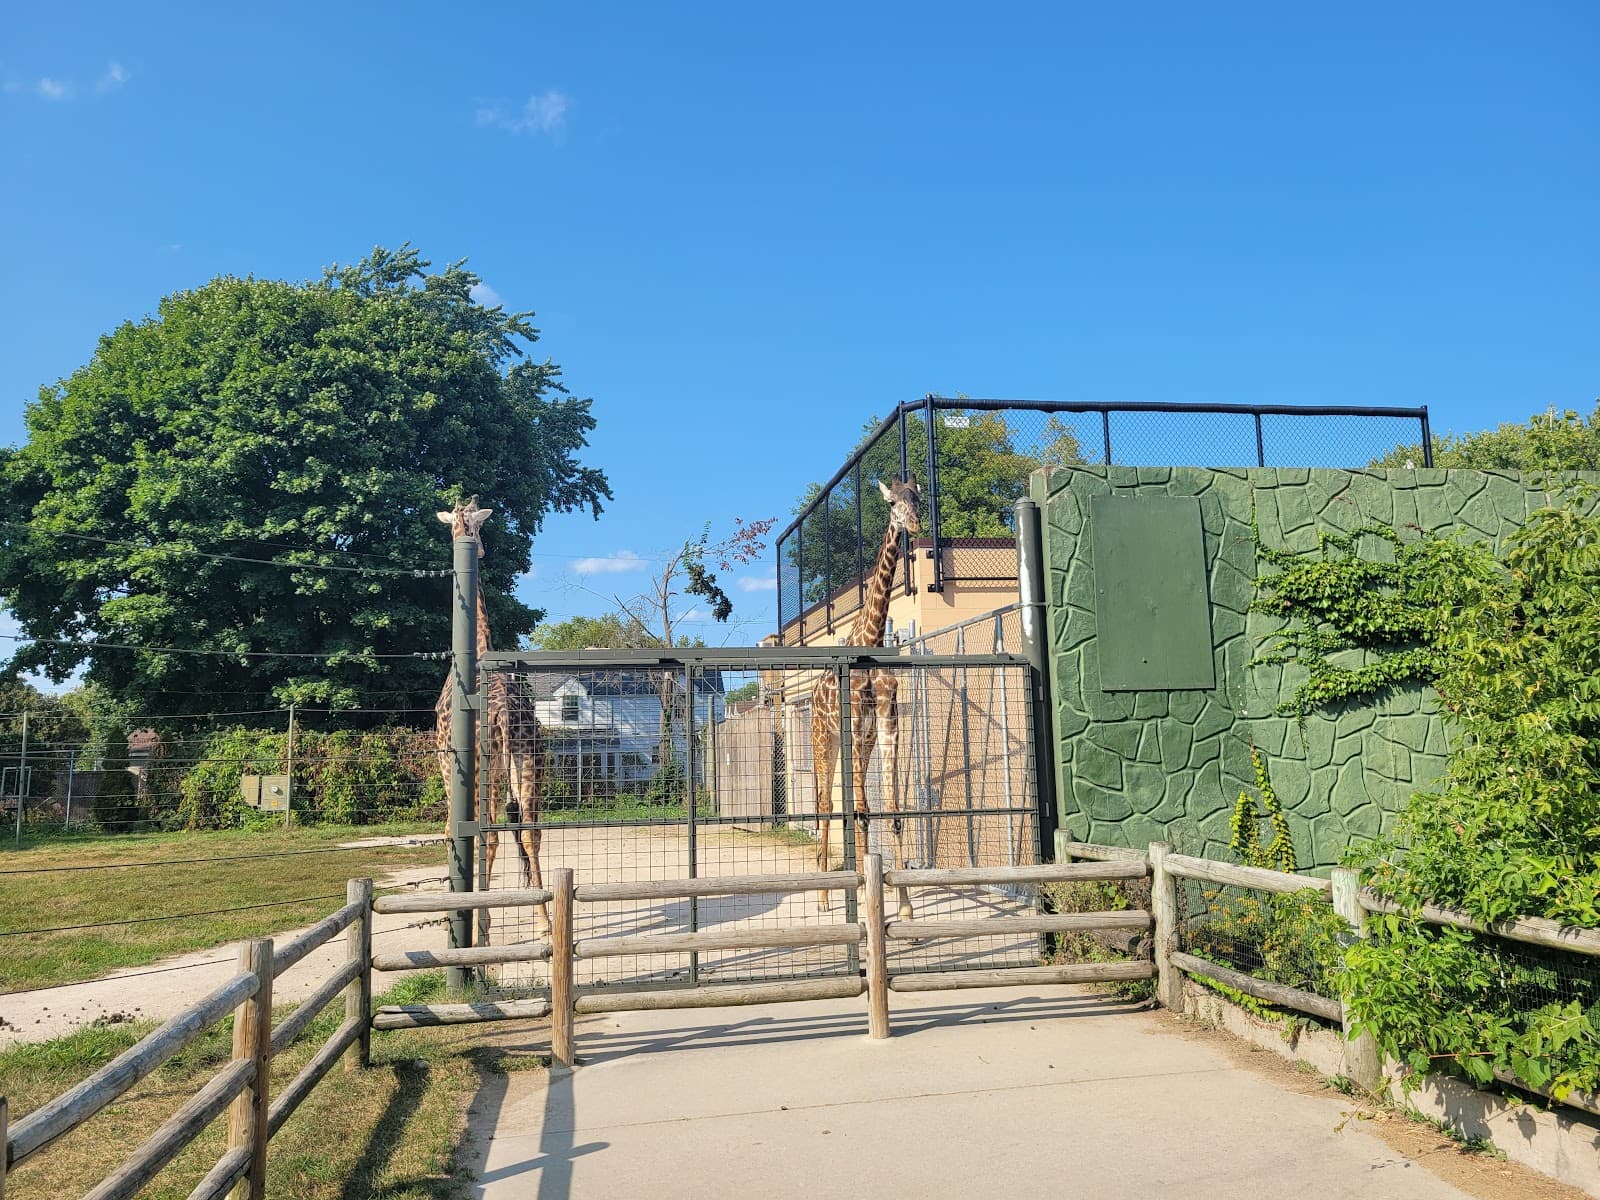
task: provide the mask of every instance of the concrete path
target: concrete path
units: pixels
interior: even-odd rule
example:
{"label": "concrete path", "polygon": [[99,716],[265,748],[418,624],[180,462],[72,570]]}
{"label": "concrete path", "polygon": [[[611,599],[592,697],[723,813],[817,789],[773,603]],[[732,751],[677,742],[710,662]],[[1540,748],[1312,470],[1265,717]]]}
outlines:
{"label": "concrete path", "polygon": [[[1171,1195],[1190,1200],[1296,1197],[1319,1200],[1464,1200],[1465,1196],[1345,1119],[1338,1100],[1294,1094],[1227,1059],[1217,1048],[1175,1035],[1162,1018],[1085,990],[1005,990],[895,995],[893,1039],[870,1042],[862,1000],[584,1018],[577,1029],[581,1065],[575,1073],[516,1072],[491,1078],[469,1115],[468,1164],[485,1200],[609,1200],[614,1197],[793,1198],[1081,1197],[1103,1200]],[[545,1049],[548,1032],[533,1027],[526,1045]]]}

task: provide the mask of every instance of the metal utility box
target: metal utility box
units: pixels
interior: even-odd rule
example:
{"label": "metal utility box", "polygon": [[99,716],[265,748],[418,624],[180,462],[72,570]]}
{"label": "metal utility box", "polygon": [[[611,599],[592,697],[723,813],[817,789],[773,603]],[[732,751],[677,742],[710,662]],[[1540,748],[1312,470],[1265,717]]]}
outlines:
{"label": "metal utility box", "polygon": [[244,804],[265,812],[287,812],[289,807],[289,775],[254,775],[246,774],[241,777],[241,788]]}

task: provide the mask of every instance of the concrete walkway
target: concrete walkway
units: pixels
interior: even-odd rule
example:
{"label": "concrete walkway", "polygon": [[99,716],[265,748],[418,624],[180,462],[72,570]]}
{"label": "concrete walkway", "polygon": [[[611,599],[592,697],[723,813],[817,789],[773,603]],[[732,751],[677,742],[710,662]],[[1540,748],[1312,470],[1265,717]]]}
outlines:
{"label": "concrete walkway", "polygon": [[[1236,1065],[1214,1047],[1176,1035],[1164,1019],[1085,990],[1003,990],[895,995],[893,1039],[869,1041],[863,1000],[581,1018],[577,1031],[581,1065],[575,1073],[516,1072],[491,1078],[469,1115],[468,1165],[479,1182],[473,1195],[497,1200],[609,1200],[614,1197],[793,1198],[1081,1197],[1102,1200],[1170,1195],[1191,1199],[1464,1200],[1465,1195],[1345,1120],[1338,1098],[1298,1095]],[[530,1029],[527,1047],[545,1049],[547,1032]]]}

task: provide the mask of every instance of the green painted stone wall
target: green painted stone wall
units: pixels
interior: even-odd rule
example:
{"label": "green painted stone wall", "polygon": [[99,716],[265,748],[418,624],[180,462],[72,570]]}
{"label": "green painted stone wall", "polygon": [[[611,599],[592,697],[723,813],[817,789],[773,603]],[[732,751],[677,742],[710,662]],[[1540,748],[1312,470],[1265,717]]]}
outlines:
{"label": "green painted stone wall", "polygon": [[[1373,520],[1500,543],[1535,510],[1555,498],[1531,476],[1460,470],[1227,469],[1091,467],[1036,472],[1031,489],[1043,512],[1060,825],[1076,840],[1134,846],[1167,839],[1181,851],[1227,858],[1230,810],[1241,788],[1255,788],[1249,754],[1252,743],[1264,752],[1303,867],[1333,866],[1351,841],[1382,832],[1412,793],[1438,779],[1449,737],[1431,688],[1406,688],[1374,702],[1310,716],[1302,729],[1295,720],[1271,712],[1301,682],[1298,668],[1249,666],[1277,619],[1249,612],[1257,569],[1251,525],[1253,502],[1264,544],[1296,550],[1316,549],[1319,529],[1346,531]],[[1088,524],[1092,496],[1198,496],[1204,533],[1217,687],[1201,691],[1106,692],[1100,689],[1094,567]]]}

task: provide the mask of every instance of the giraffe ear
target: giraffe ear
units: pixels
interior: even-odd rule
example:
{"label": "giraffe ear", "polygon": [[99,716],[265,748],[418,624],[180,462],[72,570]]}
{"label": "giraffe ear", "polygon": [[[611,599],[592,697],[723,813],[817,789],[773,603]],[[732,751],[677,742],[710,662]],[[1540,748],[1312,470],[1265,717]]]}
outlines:
{"label": "giraffe ear", "polygon": [[895,495],[888,485],[880,478],[877,482],[881,493],[884,499],[892,504],[895,499]]}
{"label": "giraffe ear", "polygon": [[454,514],[449,511],[439,511],[435,513],[438,520],[448,525],[453,524],[454,518]]}
{"label": "giraffe ear", "polygon": [[467,523],[475,533],[487,519],[493,515],[494,510],[485,508],[479,508],[467,514]]}

